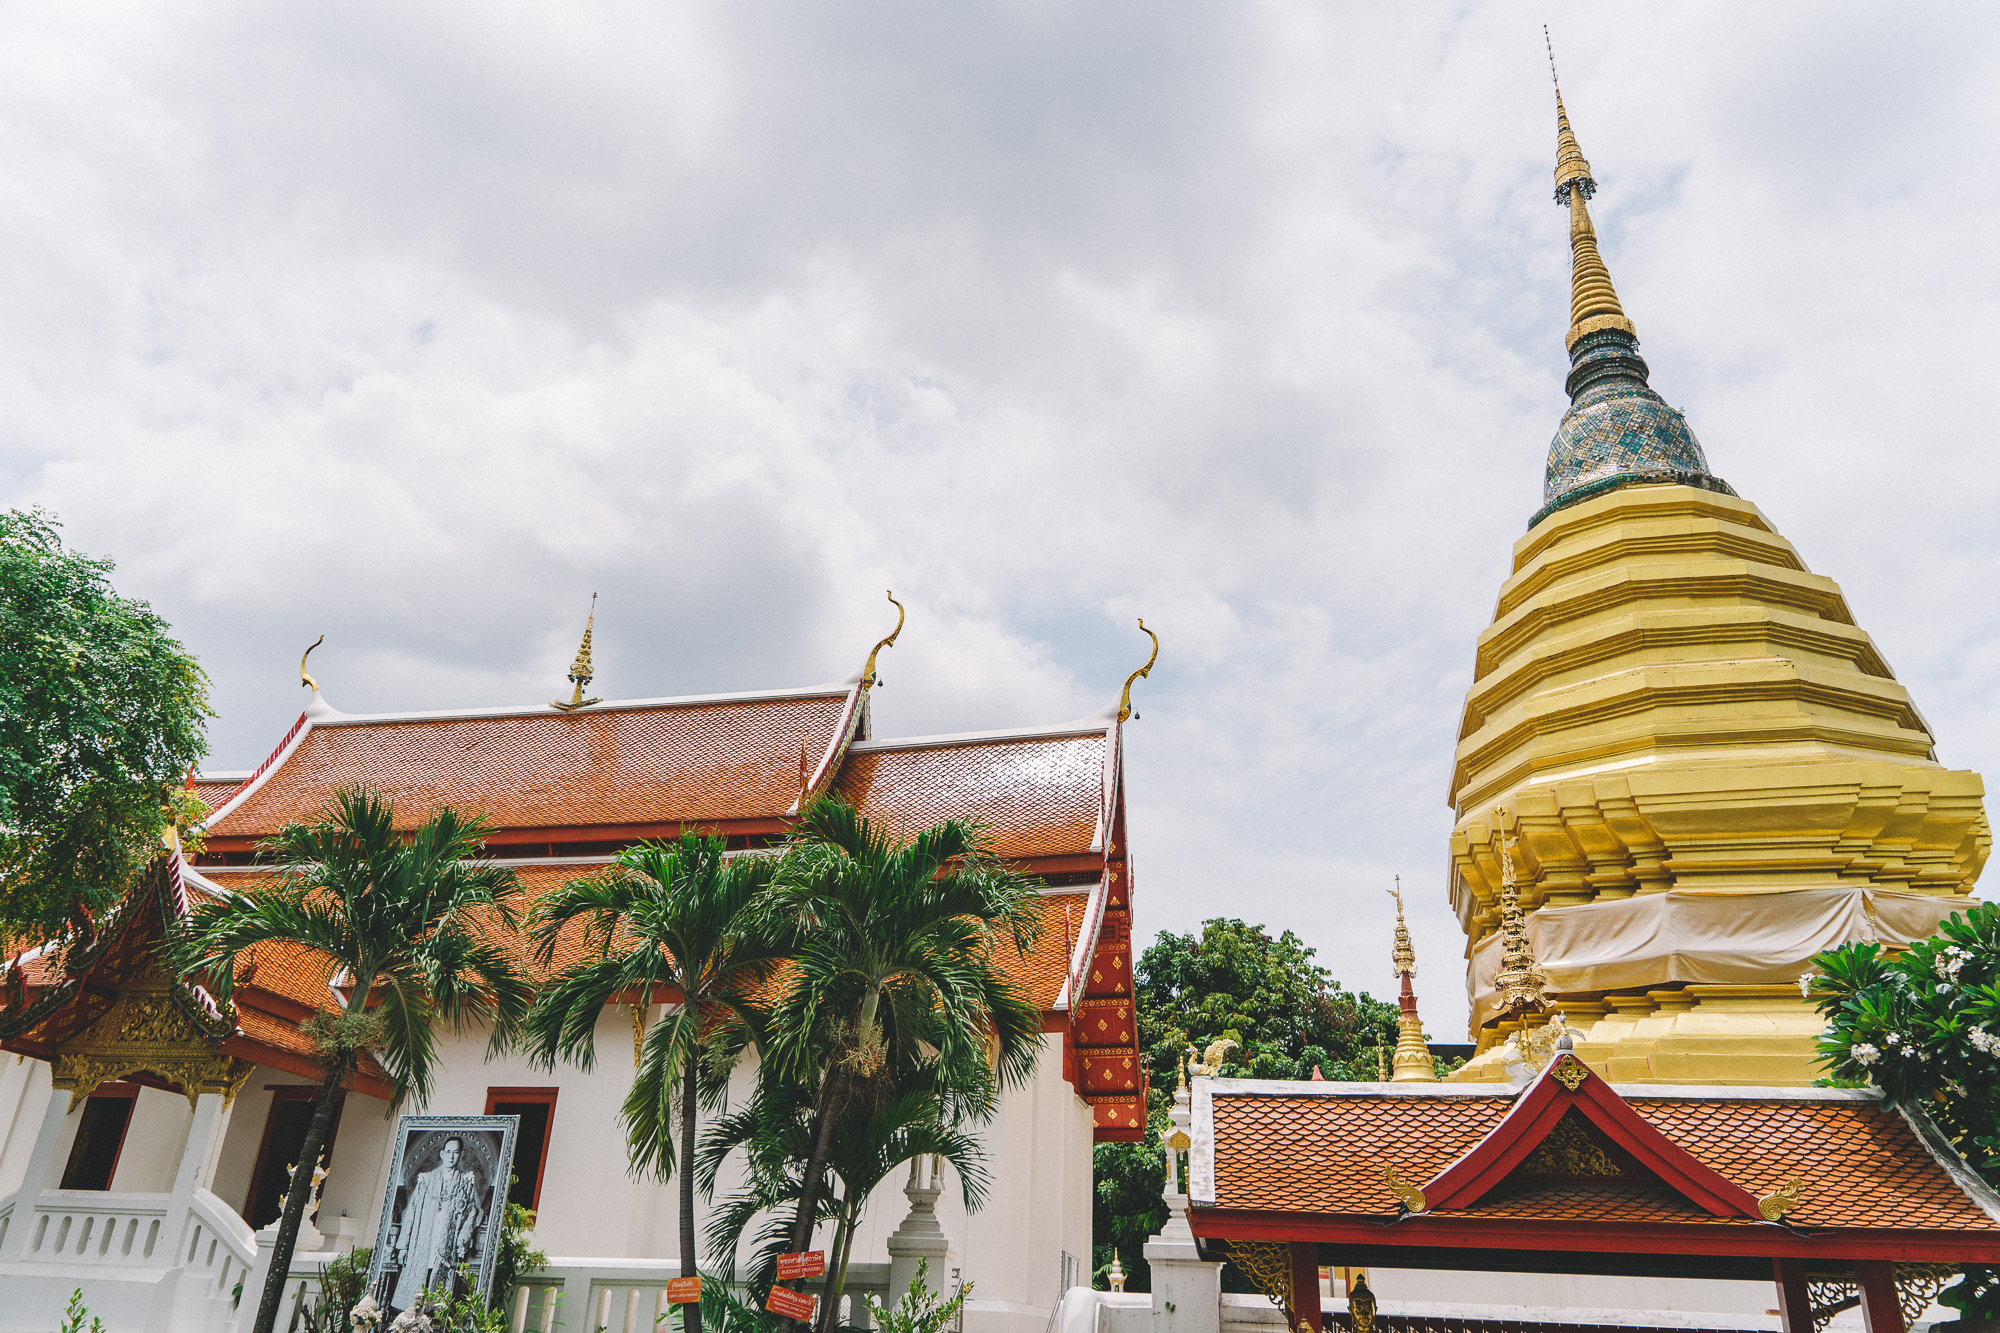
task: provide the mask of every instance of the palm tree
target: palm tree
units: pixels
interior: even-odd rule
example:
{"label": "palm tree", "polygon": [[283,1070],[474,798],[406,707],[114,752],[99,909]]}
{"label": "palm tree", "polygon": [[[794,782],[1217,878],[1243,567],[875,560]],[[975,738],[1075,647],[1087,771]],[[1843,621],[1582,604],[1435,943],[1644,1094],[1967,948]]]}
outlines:
{"label": "palm tree", "polygon": [[[675,1128],[680,1133],[679,1161],[693,1163],[706,1048],[724,1031],[757,1031],[755,997],[783,957],[785,938],[764,917],[775,860],[762,856],[727,857],[725,839],[685,833],[674,843],[644,843],[623,851],[606,874],[570,882],[537,903],[532,926],[536,960],[551,966],[559,940],[572,923],[581,923],[586,955],[554,977],[529,1014],[525,1027],[530,1054],[547,1065],[562,1057],[587,1070],[594,1062],[594,1029],[605,1006],[621,995],[645,1005],[662,990],[678,1001],[678,1010],[646,1034],[636,1074],[621,1111],[632,1169],[650,1172],[663,1182],[676,1172]],[[679,1172],[679,1220],[682,1277],[698,1275],[694,1211],[694,1170]],[[685,1333],[701,1333],[701,1306],[685,1305]],[[718,1097],[726,1081],[714,1076],[709,1091]]]}
{"label": "palm tree", "polygon": [[997,958],[1004,944],[1025,952],[1039,933],[1037,882],[1005,866],[978,825],[945,820],[900,843],[841,800],[826,797],[803,809],[774,888],[800,934],[791,983],[775,1016],[768,1060],[772,1077],[815,1084],[814,1129],[790,1236],[793,1251],[810,1243],[835,1132],[847,1115],[868,1114],[893,1099],[898,1081],[920,1066],[937,1065],[942,1088],[976,1090],[990,1077],[1000,1086],[1020,1086],[1032,1072],[1041,1040],[1039,1009],[1001,970]]}
{"label": "palm tree", "polygon": [[500,1050],[529,1005],[530,990],[504,937],[516,927],[513,902],[520,890],[512,871],[477,860],[488,827],[483,820],[442,807],[407,837],[398,833],[390,800],[366,788],[343,788],[316,821],[285,825],[261,850],[283,867],[277,884],[266,890],[205,905],[192,914],[169,950],[177,968],[202,978],[225,1000],[232,992],[238,955],[263,945],[284,944],[314,949],[331,960],[348,991],[343,1008],[317,1011],[303,1026],[316,1040],[324,1073],[311,1119],[289,1183],[269,1272],[252,1333],[272,1333],[311,1183],[344,1084],[366,1054],[374,1054],[393,1084],[392,1105],[413,1092],[421,1104],[432,1087],[437,1024],[486,1026]]}
{"label": "palm tree", "polygon": [[[895,1093],[860,1113],[839,1117],[828,1151],[826,1170],[840,1185],[839,1197],[823,1199],[820,1214],[836,1223],[819,1317],[822,1330],[833,1326],[861,1216],[871,1194],[899,1165],[925,1155],[949,1161],[957,1173],[968,1212],[983,1206],[990,1181],[982,1148],[962,1127],[969,1108],[990,1107],[991,1078],[968,1099],[966,1074],[931,1063],[904,1072]],[[700,1166],[703,1188],[712,1191],[724,1159],[735,1149],[744,1148],[749,1169],[745,1185],[710,1218],[708,1237],[712,1261],[730,1277],[743,1233],[757,1217],[797,1200],[803,1176],[798,1167],[809,1157],[816,1130],[810,1116],[815,1099],[812,1085],[774,1078],[760,1080],[757,1095],[743,1111],[718,1119],[703,1138]],[[758,1260],[749,1284],[754,1288],[770,1285],[776,1257],[788,1237],[789,1225],[777,1218],[757,1236]],[[972,1081],[988,1073],[982,1063]]]}

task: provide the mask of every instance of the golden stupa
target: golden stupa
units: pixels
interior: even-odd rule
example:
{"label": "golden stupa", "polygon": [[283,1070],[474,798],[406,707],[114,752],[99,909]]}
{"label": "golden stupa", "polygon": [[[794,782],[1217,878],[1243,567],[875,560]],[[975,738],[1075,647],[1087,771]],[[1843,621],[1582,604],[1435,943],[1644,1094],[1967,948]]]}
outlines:
{"label": "golden stupa", "polygon": [[[1797,985],[1816,951],[1850,939],[1908,942],[1963,906],[1991,846],[1979,775],[1938,765],[1929,729],[1831,580],[1813,573],[1761,512],[1713,475],[1685,419],[1648,387],[1648,369],[1600,253],[1587,205],[1596,187],[1557,92],[1556,200],[1569,210],[1573,281],[1567,389],[1573,401],[1551,445],[1542,507],[1519,542],[1491,624],[1480,637],[1452,775],[1451,901],[1466,932],[1475,1057],[1454,1079],[1503,1080],[1506,1037],[1561,1012],[1576,1032],[1576,1054],[1614,1082],[1802,1085],[1817,1076],[1813,1044],[1822,1024]],[[1526,941],[1547,988],[1547,1009],[1508,1004],[1501,992],[1503,843],[1513,842]]]}

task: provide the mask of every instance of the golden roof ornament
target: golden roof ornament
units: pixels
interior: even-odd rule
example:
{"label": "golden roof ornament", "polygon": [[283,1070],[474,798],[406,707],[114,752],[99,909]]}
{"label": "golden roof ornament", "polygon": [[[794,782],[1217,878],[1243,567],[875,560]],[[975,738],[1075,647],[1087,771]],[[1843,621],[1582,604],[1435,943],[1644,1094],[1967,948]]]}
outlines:
{"label": "golden roof ornament", "polygon": [[1537,967],[1526,932],[1516,884],[1514,862],[1515,839],[1503,835],[1501,847],[1502,888],[1501,893],[1501,959],[1496,981],[1499,1008],[1502,1013],[1517,1016],[1544,1011],[1546,1007],[1547,980]]}
{"label": "golden roof ornament", "polygon": [[1548,31],[1545,25],[1552,76],[1556,81],[1558,152],[1555,170],[1555,200],[1570,207],[1572,259],[1572,311],[1565,346],[1572,347],[1586,334],[1605,329],[1616,329],[1636,337],[1636,329],[1623,311],[1610,276],[1598,250],[1596,234],[1585,202],[1595,194],[1596,183],[1569,123],[1561,95]]}
{"label": "golden roof ornament", "polygon": [[896,625],[890,633],[876,644],[869,654],[861,674],[860,687],[864,691],[881,684],[876,672],[877,657],[884,648],[892,647],[896,641],[904,624],[906,614],[904,606],[893,596],[893,590],[886,590],[887,599],[898,609],[898,619]]}
{"label": "golden roof ornament", "polygon": [[325,635],[321,634],[305,651],[302,655],[299,670],[301,687],[309,687],[316,695],[320,690],[318,682],[306,669],[306,663],[311,653],[324,642]]}
{"label": "golden roof ornament", "polygon": [[1400,876],[1396,876],[1395,887],[1389,891],[1396,901],[1397,917],[1392,959],[1395,975],[1400,981],[1398,1036],[1393,1058],[1393,1082],[1437,1082],[1435,1064],[1425,1039],[1412,981],[1416,971],[1414,948],[1405,922],[1400,887]]}
{"label": "golden roof ornament", "polygon": [[584,690],[593,678],[591,650],[594,625],[594,609],[597,593],[593,591],[590,611],[578,651],[567,677],[575,685],[570,701],[552,701],[550,706],[565,712],[589,706],[602,701],[598,698],[584,698]]}
{"label": "golden roof ornament", "polygon": [[1221,1038],[1210,1043],[1199,1059],[1194,1058],[1195,1048],[1189,1045],[1188,1050],[1190,1058],[1188,1066],[1190,1074],[1195,1077],[1214,1077],[1226,1061],[1227,1052],[1232,1049],[1240,1049],[1237,1040],[1226,1038]]}
{"label": "golden roof ornament", "polygon": [[1118,722],[1137,719],[1131,705],[1131,687],[1137,679],[1150,676],[1150,672],[1157,660],[1159,649],[1159,641],[1157,635],[1145,626],[1142,617],[1137,620],[1138,627],[1152,640],[1152,651],[1147,662],[1126,679],[1121,697],[1118,715]]}
{"label": "golden roof ornament", "polygon": [[1393,976],[1414,977],[1417,971],[1413,945],[1404,917],[1404,905],[1400,892],[1400,876],[1395,876],[1395,887],[1388,891],[1396,902],[1396,922],[1392,952]]}

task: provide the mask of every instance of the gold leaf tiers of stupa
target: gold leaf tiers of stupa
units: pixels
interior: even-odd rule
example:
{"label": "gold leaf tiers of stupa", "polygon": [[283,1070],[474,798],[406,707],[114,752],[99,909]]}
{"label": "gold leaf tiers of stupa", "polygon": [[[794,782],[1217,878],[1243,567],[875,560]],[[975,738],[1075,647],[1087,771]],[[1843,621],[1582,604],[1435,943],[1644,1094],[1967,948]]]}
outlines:
{"label": "gold leaf tiers of stupa", "polygon": [[1504,1078],[1495,1046],[1540,1016],[1505,1017],[1497,992],[1505,839],[1515,839],[1522,908],[1552,1002],[1580,1032],[1576,1053],[1610,1080],[1629,1082],[1805,1084],[1816,1076],[1813,1042],[1822,1024],[1795,984],[1815,951],[1846,939],[1906,940],[1932,934],[1938,919],[1963,906],[1991,846],[1979,775],[1938,765],[1926,725],[1830,579],[1814,574],[1753,503],[1690,485],[1628,485],[1552,512],[1518,541],[1492,624],[1480,637],[1452,778],[1451,900],[1468,938],[1477,1056],[1456,1078]]}

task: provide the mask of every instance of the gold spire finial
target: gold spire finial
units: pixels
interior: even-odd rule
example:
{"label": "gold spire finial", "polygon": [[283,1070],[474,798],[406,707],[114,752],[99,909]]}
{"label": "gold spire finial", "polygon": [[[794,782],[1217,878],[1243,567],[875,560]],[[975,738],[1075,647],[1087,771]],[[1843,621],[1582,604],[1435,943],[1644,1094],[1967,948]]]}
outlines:
{"label": "gold spire finial", "polygon": [[1400,983],[1398,1037],[1394,1053],[1392,1082],[1437,1082],[1436,1068],[1424,1036],[1412,980],[1416,972],[1414,948],[1405,920],[1400,889],[1400,876],[1396,876],[1395,887],[1389,891],[1396,901],[1397,919],[1392,957],[1394,972]]}
{"label": "gold spire finial", "polygon": [[1143,666],[1132,673],[1125,681],[1119,708],[1118,719],[1121,723],[1132,719],[1135,715],[1132,710],[1130,694],[1133,683],[1140,678],[1150,676],[1150,672],[1157,660],[1159,649],[1159,641],[1157,635],[1145,626],[1142,617],[1137,622],[1139,629],[1148,635],[1152,642],[1152,650],[1148,660]]}
{"label": "gold spire finial", "polygon": [[876,680],[876,668],[877,656],[882,649],[893,646],[903,627],[906,615],[905,608],[893,595],[893,590],[887,590],[886,597],[898,609],[898,619],[896,625],[889,635],[880,640],[870,652],[861,675],[861,688],[864,692],[880,682]]}
{"label": "gold spire finial", "polygon": [[302,655],[299,670],[301,687],[310,687],[316,695],[320,688],[316,679],[306,671],[306,662],[312,652],[324,642],[324,633],[315,640],[314,644],[308,647]]}
{"label": "gold spire finial", "polygon": [[1501,846],[1502,887],[1501,892],[1501,959],[1496,981],[1499,1009],[1504,1014],[1520,1016],[1545,1010],[1547,981],[1537,966],[1527,937],[1515,879],[1514,839],[1503,834]]}
{"label": "gold spire finial", "polygon": [[1393,970],[1392,975],[1414,977],[1416,970],[1413,944],[1405,922],[1403,901],[1400,892],[1400,875],[1395,877],[1395,887],[1388,891],[1396,902],[1396,922],[1392,955]]}
{"label": "gold spire finial", "polygon": [[1598,250],[1596,234],[1585,202],[1595,194],[1596,182],[1569,123],[1556,73],[1551,40],[1545,25],[1545,36],[1556,93],[1558,146],[1555,174],[1555,200],[1570,207],[1572,257],[1572,313],[1565,346],[1572,348],[1586,334],[1605,329],[1616,329],[1636,338],[1636,329],[1623,311],[1607,269]]}
{"label": "gold spire finial", "polygon": [[578,652],[566,677],[574,683],[573,697],[568,701],[551,701],[551,706],[562,711],[569,711],[601,702],[598,698],[584,699],[584,690],[593,678],[592,651],[592,638],[594,627],[594,606],[598,594],[593,591],[590,610]]}

